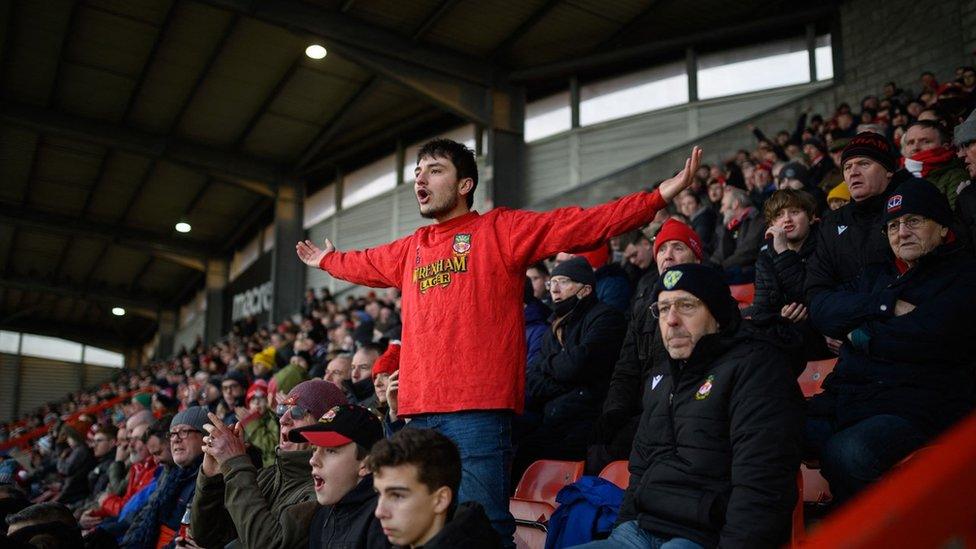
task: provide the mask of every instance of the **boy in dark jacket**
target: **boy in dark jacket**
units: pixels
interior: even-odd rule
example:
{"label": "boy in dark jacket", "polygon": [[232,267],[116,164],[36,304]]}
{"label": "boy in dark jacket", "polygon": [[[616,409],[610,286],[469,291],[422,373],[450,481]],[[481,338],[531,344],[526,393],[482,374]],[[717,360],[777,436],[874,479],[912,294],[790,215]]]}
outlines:
{"label": "boy in dark jacket", "polygon": [[719,272],[697,264],[682,264],[663,272],[655,291],[656,300],[653,307],[669,358],[670,376],[652,377],[645,391],[643,412],[630,460],[631,478],[616,525],[608,540],[593,542],[580,547],[660,547],[662,543],[676,547],[781,547],[789,538],[792,512],[797,502],[796,477],[800,460],[803,402],[795,377],[803,365],[795,336],[760,330],[742,321],[736,304]]}
{"label": "boy in dark jacket", "polygon": [[[288,436],[292,442],[308,443],[315,447],[310,463],[316,501],[299,503],[288,508],[282,517],[283,547],[303,547],[307,538],[310,549],[340,547],[354,549],[384,549],[390,547],[379,522],[374,515],[378,498],[373,486],[373,479],[364,462],[372,446],[383,438],[383,430],[379,418],[367,409],[357,405],[334,406],[313,425],[292,430]],[[311,527],[308,521],[311,516]]]}
{"label": "boy in dark jacket", "polygon": [[764,213],[769,226],[766,232],[767,239],[760,251],[756,266],[755,294],[752,306],[745,311],[745,315],[756,318],[781,317],[794,324],[804,339],[805,355],[807,360],[819,360],[830,356],[823,337],[811,328],[808,321],[808,311],[804,301],[804,286],[807,260],[815,249],[817,229],[816,206],[813,198],[805,192],[793,189],[782,189],[775,192],[765,204]]}
{"label": "boy in dark jacket", "polygon": [[938,189],[925,180],[915,179],[904,182],[888,199],[882,214],[894,260],[868,267],[859,279],[841,288],[815,295],[810,308],[813,325],[827,336],[844,340],[836,368],[824,383],[825,392],[811,400],[806,432],[809,451],[819,457],[834,498],[843,502],[878,478],[896,463],[968,413],[972,406],[974,387],[972,363],[976,345],[971,333],[972,310],[976,309],[976,261],[964,250],[949,228],[954,220],[946,198]]}
{"label": "boy in dark jacket", "polygon": [[457,505],[457,492],[461,476],[461,464],[458,449],[449,438],[433,430],[408,428],[395,434],[391,439],[378,442],[373,448],[367,461],[374,476],[374,485],[380,497],[375,512],[389,541],[397,547],[433,549],[493,549],[502,547],[499,537],[493,529],[482,507],[477,502],[467,502]]}

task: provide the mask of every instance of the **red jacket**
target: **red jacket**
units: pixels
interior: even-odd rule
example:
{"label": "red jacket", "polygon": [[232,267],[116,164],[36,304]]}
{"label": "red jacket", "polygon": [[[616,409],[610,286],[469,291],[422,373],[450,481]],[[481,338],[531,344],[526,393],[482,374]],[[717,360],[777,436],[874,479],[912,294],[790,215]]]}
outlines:
{"label": "red jacket", "polygon": [[330,253],[323,258],[319,266],[333,276],[362,286],[399,288],[402,293],[402,340],[400,370],[399,415],[407,416],[428,413],[507,409],[521,413],[524,404],[525,348],[522,299],[526,266],[562,251],[587,251],[615,236],[649,223],[665,203],[657,191],[636,193],[594,208],[567,207],[543,213],[499,208],[482,215],[474,211],[451,220],[418,228],[413,234],[379,247],[358,251]]}
{"label": "red jacket", "polygon": [[133,464],[130,469],[127,487],[126,491],[123,496],[113,495],[109,495],[102,504],[100,511],[103,516],[118,516],[121,510],[132,496],[151,482],[158,464],[153,455]]}

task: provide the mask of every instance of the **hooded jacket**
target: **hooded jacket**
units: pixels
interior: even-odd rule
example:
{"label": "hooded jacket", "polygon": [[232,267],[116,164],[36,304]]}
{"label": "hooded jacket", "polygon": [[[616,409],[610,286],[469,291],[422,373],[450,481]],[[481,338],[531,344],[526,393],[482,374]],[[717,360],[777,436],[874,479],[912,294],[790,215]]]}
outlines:
{"label": "hooded jacket", "polygon": [[[540,354],[527,368],[526,383],[527,404],[529,408],[542,408],[544,425],[562,425],[583,419],[596,419],[604,399],[625,332],[626,325],[622,314],[609,306],[598,301],[592,293],[579,301],[572,311],[561,319],[555,320],[543,338]],[[556,335],[556,330],[561,330],[561,341]]]}
{"label": "hooded jacket", "polygon": [[222,475],[208,477],[201,471],[197,477],[196,488],[197,492],[191,511],[191,524],[206,524],[207,528],[192,532],[197,543],[205,547],[220,547],[237,537],[243,546],[258,549],[287,548],[281,523],[283,513],[291,506],[301,502],[315,501],[314,489],[309,462],[311,450],[284,452],[279,450],[274,465],[257,471],[247,456],[237,456],[226,461],[222,467]]}
{"label": "hooded jacket", "polygon": [[686,538],[707,547],[777,548],[789,539],[792,512],[797,502],[796,477],[800,461],[804,403],[795,378],[804,365],[797,351],[800,342],[793,331],[761,331],[746,320],[700,338],[688,360],[668,359],[669,376],[664,376],[645,391],[644,410],[629,463],[631,479],[618,519],[618,524],[636,519],[642,528],[660,536]]}
{"label": "hooded jacket", "polygon": [[[811,318],[815,327],[828,336],[845,340],[836,367],[823,383],[825,391],[811,401],[811,414],[832,417],[841,428],[878,414],[892,414],[907,419],[932,437],[971,410],[974,392],[973,359],[976,354],[976,340],[972,336],[972,315],[976,307],[976,262],[957,241],[940,246],[921,258],[914,267],[901,274],[894,261],[870,266],[859,279],[839,289],[818,294],[811,304]],[[894,315],[896,299],[916,305],[912,312],[899,316]]]}
{"label": "hooded jacket", "polygon": [[318,507],[308,531],[310,549],[384,549],[392,547],[383,532],[379,519],[374,517],[379,495],[373,490],[372,475],[368,475],[360,480],[358,484],[337,503],[330,506]]}
{"label": "hooded jacket", "polygon": [[[466,502],[459,505],[451,519],[447,521],[442,530],[425,544],[414,549],[495,549],[503,547],[497,533],[492,526],[482,506],[475,502]],[[406,547],[394,546],[398,549],[407,549]]]}

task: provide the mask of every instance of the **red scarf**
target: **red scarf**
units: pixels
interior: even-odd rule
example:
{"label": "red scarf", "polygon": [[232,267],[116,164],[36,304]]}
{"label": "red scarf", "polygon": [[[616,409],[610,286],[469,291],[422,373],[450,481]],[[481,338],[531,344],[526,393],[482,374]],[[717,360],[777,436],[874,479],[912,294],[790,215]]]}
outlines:
{"label": "red scarf", "polygon": [[750,213],[756,209],[752,207],[749,207],[740,215],[730,221],[727,225],[727,230],[730,232],[736,230]]}
{"label": "red scarf", "polygon": [[902,166],[917,177],[926,178],[928,174],[935,170],[943,167],[950,162],[956,157],[956,153],[954,149],[942,146],[920,152],[908,159],[902,158],[901,160]]}

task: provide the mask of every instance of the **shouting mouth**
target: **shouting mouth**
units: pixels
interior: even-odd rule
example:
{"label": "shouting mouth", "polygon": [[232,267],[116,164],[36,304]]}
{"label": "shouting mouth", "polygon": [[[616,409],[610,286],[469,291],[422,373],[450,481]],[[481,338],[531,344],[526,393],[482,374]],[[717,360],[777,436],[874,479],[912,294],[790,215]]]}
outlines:
{"label": "shouting mouth", "polygon": [[431,200],[431,196],[430,192],[425,189],[419,189],[416,193],[418,201],[421,205],[426,204]]}
{"label": "shouting mouth", "polygon": [[325,485],[325,481],[320,476],[316,475],[312,475],[314,485],[314,489],[315,491],[319,491]]}

